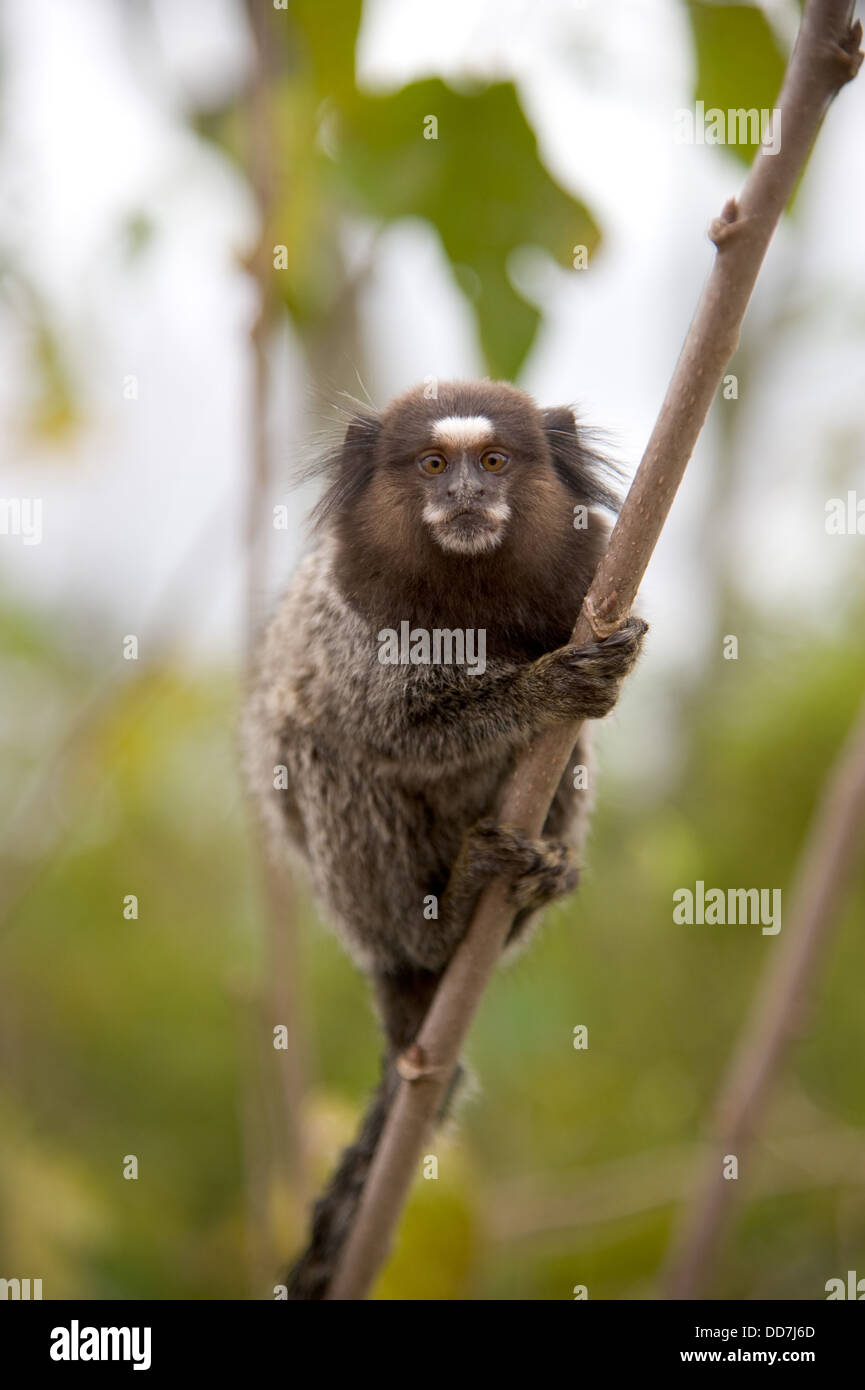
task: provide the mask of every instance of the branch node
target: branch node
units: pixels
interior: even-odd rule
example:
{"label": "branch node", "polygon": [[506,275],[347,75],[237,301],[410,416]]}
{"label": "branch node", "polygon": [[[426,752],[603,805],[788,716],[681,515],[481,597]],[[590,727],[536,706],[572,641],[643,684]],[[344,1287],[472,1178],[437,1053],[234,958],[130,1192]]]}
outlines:
{"label": "branch node", "polygon": [[426,1053],[419,1043],[413,1042],[396,1060],[396,1069],[401,1078],[409,1082],[414,1082],[437,1074],[441,1069],[429,1063]]}
{"label": "branch node", "polygon": [[720,216],[713,219],[708,230],[709,238],[720,252],[733,236],[745,223],[745,219],[740,218],[738,202],[735,197],[730,197],[723,206]]}
{"label": "branch node", "polygon": [[618,629],[621,623],[621,616],[618,610],[618,590],[613,590],[605,596],[601,603],[597,607],[589,594],[584,601],[584,610],[590,626],[594,635],[599,642]]}
{"label": "branch node", "polygon": [[863,53],[859,50],[863,35],[862,23],[857,19],[851,27],[844,39],[836,46],[835,55],[845,72],[841,81],[845,83],[856,77],[863,60]]}

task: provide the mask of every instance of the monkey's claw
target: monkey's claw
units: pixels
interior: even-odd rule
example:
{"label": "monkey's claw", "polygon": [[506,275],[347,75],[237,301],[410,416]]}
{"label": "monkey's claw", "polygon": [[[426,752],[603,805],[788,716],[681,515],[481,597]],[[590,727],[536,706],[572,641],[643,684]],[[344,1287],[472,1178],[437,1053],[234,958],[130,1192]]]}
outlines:
{"label": "monkey's claw", "polygon": [[648,625],[644,620],[632,616],[619,628],[603,639],[583,646],[567,645],[540,659],[546,665],[552,690],[563,711],[576,718],[601,718],[610,712],[617,702],[621,682],[636,663]]}

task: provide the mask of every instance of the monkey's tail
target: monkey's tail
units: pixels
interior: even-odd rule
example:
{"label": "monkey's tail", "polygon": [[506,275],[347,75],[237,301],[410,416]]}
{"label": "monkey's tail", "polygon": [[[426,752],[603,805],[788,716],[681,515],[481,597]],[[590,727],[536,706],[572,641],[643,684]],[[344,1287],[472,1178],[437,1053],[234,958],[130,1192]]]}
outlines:
{"label": "monkey's tail", "polygon": [[397,1088],[398,1078],[392,1062],[387,1059],[383,1065],[382,1078],[368,1105],[355,1141],[343,1151],[336,1169],[314,1207],[309,1243],[290,1271],[287,1282],[288,1298],[292,1300],[320,1300],[325,1297],[344,1244],[352,1225],[367,1176]]}
{"label": "monkey's tail", "polygon": [[[377,1146],[400,1083],[394,1060],[417,1035],[441,976],[428,970],[408,968],[389,974],[376,974],[372,980],[388,1046],[382,1064],[381,1080],[368,1105],[355,1141],[343,1151],[335,1172],[314,1207],[309,1243],[290,1271],[286,1282],[289,1300],[320,1300],[325,1298],[358,1207]],[[457,1067],[437,1118],[443,1121],[464,1072],[462,1066]]]}

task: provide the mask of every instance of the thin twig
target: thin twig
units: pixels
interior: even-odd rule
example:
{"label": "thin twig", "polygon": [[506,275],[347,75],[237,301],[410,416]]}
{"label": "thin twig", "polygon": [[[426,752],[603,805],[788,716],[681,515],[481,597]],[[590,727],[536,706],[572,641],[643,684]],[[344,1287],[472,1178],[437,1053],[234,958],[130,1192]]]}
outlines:
{"label": "thin twig", "polygon": [[249,660],[261,625],[268,581],[271,528],[265,524],[272,482],[268,430],[268,350],[275,313],[272,254],[272,219],[277,173],[273,165],[274,118],[269,97],[270,64],[268,56],[273,37],[269,29],[268,13],[258,0],[247,0],[247,15],[253,39],[253,64],[245,100],[249,180],[256,202],[259,221],[259,237],[247,263],[258,292],[258,308],[250,330],[253,364],[251,415],[252,445],[246,523],[247,592],[246,639]]}
{"label": "thin twig", "polygon": [[741,1165],[748,1140],[765,1110],[770,1089],[793,1042],[801,1031],[806,1008],[816,989],[819,964],[836,926],[845,889],[865,843],[865,701],[859,718],[830,774],[812,820],[798,864],[792,892],[793,912],[777,952],[770,956],[737,1049],[721,1086],[711,1127],[712,1138],[698,1171],[698,1178],[669,1261],[665,1286],[668,1297],[679,1299],[698,1298],[711,1279],[722,1237],[725,1218],[738,1183],[724,1176],[724,1159],[733,1154]]}
{"label": "thin twig", "polygon": [[[718,252],[641,464],[577,622],[572,640],[581,644],[614,631],[628,613],[726,365],[736,345],[741,322],[771,236],[792,193],[831,98],[859,70],[861,26],[850,27],[851,0],[808,0],[779,100],[783,115],[783,141],[775,156],[759,150],[738,203],[731,199],[709,231]],[[401,1084],[373,1161],[357,1216],[328,1296],[340,1300],[364,1297],[384,1261],[430,1127],[460,1053],[476,1009],[505,942],[513,916],[505,884],[497,880],[482,893],[467,936],[455,952],[417,1039],[432,1073]],[[500,819],[539,836],[554,793],[574,746],[579,726],[567,724],[541,737],[519,763],[504,800]]]}
{"label": "thin twig", "polygon": [[[260,0],[247,0],[247,15],[253,39],[253,63],[245,101],[249,179],[259,215],[259,237],[247,264],[258,291],[257,313],[250,329],[252,366],[250,471],[248,477],[246,531],[246,656],[249,669],[268,597],[271,527],[269,513],[273,482],[268,419],[269,385],[269,355],[277,309],[274,285],[272,218],[280,172],[275,159],[276,119],[270,94],[275,52],[271,9]],[[253,816],[254,862],[260,874],[265,921],[268,981],[262,992],[258,1020],[264,1034],[271,1035],[275,1022],[285,1025],[287,1046],[277,1051],[270,1046],[268,1079],[278,1076],[277,1101],[280,1136],[277,1163],[288,1170],[301,1199],[306,1195],[307,1156],[302,1127],[302,1102],[306,1089],[305,1062],[298,987],[299,957],[296,907],[288,874],[279,869],[263,843],[263,831]]]}

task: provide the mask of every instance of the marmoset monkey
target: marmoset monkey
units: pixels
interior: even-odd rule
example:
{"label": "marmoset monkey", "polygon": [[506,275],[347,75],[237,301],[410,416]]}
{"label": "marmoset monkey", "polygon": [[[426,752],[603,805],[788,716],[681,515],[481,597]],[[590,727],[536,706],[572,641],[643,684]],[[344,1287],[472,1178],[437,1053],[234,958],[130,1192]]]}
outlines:
{"label": "marmoset monkey", "polygon": [[[397,398],[382,414],[360,413],[349,424],[343,444],[321,466],[329,484],[317,509],[318,542],[302,563],[266,631],[244,722],[248,781],[271,830],[277,854],[292,846],[304,857],[322,908],[371,984],[386,1039],[382,1078],[359,1131],[314,1210],[310,1243],[289,1276],[290,1298],[325,1298],[399,1079],[396,1062],[412,1042],[484,884],[504,874],[517,910],[509,941],[520,939],[540,907],[575,888],[589,809],[589,792],[575,789],[570,766],[559,786],[540,841],[496,821],[501,794],[518,755],[540,731],[559,722],[601,718],[613,708],[623,678],[637,658],[647,624],[633,617],[607,639],[578,649],[569,643],[571,629],[609,536],[601,509],[616,510],[604,461],[586,445],[570,409],[540,410],[529,396],[504,382],[441,382],[434,399],[419,387]],[[575,749],[575,763],[589,764],[588,739],[583,731]]]}

